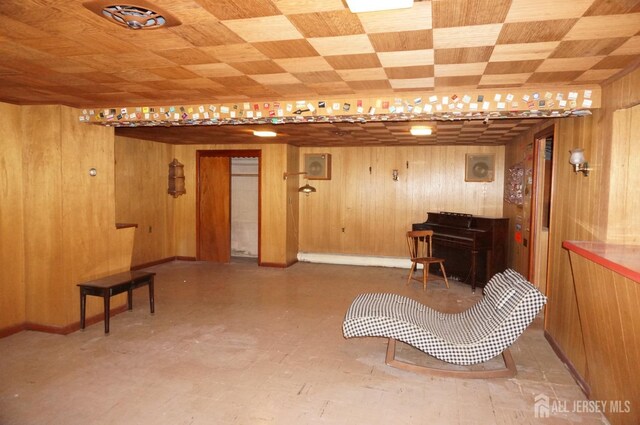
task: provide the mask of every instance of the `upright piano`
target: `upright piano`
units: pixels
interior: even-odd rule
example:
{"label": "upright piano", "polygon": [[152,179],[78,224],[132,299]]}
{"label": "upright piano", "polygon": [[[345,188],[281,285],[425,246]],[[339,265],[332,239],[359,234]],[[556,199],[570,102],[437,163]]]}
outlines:
{"label": "upright piano", "polygon": [[412,224],[412,230],[433,230],[433,256],[445,259],[445,269],[448,277],[470,284],[474,292],[477,286],[484,286],[494,274],[505,270],[507,266],[508,218],[494,218],[475,216],[468,214],[448,212],[429,212],[425,222]]}

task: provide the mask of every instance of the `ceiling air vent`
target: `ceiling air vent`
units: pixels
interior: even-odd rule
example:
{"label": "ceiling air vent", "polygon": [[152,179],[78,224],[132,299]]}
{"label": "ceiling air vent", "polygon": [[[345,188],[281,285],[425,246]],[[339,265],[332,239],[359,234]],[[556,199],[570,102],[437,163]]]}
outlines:
{"label": "ceiling air vent", "polygon": [[133,2],[122,2],[114,3],[113,1],[95,0],[83,3],[86,8],[110,21],[127,28],[136,30],[145,29],[153,29],[181,25],[179,20],[162,9],[143,0],[136,0]]}

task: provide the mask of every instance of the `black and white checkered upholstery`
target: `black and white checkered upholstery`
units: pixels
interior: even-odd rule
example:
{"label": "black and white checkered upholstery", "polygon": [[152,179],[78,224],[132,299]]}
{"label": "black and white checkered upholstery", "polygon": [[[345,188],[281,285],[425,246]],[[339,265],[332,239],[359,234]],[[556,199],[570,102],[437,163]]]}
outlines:
{"label": "black and white checkered upholstery", "polygon": [[508,270],[492,277],[485,287],[483,299],[466,311],[454,314],[448,314],[437,311],[407,297],[388,293],[369,293],[359,295],[353,302],[347,312],[343,325],[344,337],[354,337],[375,336],[392,338],[409,344],[441,360],[458,365],[470,365],[484,362],[499,354],[514,342],[535,317],[546,301],[546,297],[542,294],[521,275],[513,270]]}

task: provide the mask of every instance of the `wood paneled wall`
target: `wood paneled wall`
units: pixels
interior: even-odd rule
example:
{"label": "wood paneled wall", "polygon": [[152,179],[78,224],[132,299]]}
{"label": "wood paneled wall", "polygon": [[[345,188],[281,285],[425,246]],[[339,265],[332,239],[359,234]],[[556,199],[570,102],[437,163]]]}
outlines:
{"label": "wood paneled wall", "polygon": [[[328,153],[332,155],[332,180],[310,180],[309,183],[317,189],[316,193],[300,197],[300,252],[405,257],[407,248],[404,235],[413,223],[425,221],[428,211],[449,211],[496,217],[502,216],[503,206],[504,164],[504,146],[421,146],[417,147],[352,147],[323,149],[300,148],[300,169],[303,169],[304,153]],[[465,157],[466,153],[494,153],[496,158],[495,180],[489,183],[465,182]],[[399,177],[396,182],[392,178],[393,169],[398,169]]]}
{"label": "wood paneled wall", "polygon": [[623,403],[621,412],[615,412],[611,406],[604,411],[611,424],[640,424],[640,369],[638,365],[640,358],[640,284],[573,251],[569,251],[575,282],[576,293],[584,332],[585,353],[589,367],[589,380],[592,390],[590,398],[594,400],[605,400],[611,403],[618,401]]}
{"label": "wood paneled wall", "polygon": [[[22,151],[18,158],[15,149],[9,149],[17,163],[8,167],[22,189],[22,221],[24,232],[16,246],[25,253],[22,273],[7,264],[3,254],[2,268],[8,267],[16,278],[8,292],[19,302],[23,296],[24,316],[16,315],[16,319],[23,320],[22,328],[50,330],[56,332],[67,332],[77,328],[79,321],[79,292],[76,286],[79,282],[114,272],[127,270],[130,266],[133,233],[131,229],[115,230],[113,129],[78,123],[78,110],[60,106],[18,106],[21,119],[14,117],[20,130],[9,146],[21,145]],[[102,302],[92,298],[88,304],[88,316],[102,313]],[[18,230],[21,223],[13,214],[6,214],[3,208],[1,222],[14,219]],[[11,322],[3,309],[0,313],[2,327]],[[126,303],[126,296],[120,296],[112,305],[116,308]],[[93,167],[99,171],[97,177],[91,177],[88,170]],[[15,114],[14,107],[8,107]]]}
{"label": "wood paneled wall", "polygon": [[174,150],[173,145],[115,136],[115,151],[116,171],[115,175],[116,221],[122,223],[134,223],[138,225],[135,231],[132,265],[136,266],[150,263],[175,256],[172,238],[174,205],[178,200],[167,193],[169,164],[173,159]]}
{"label": "wood paneled wall", "polygon": [[[61,300],[66,294],[58,293],[56,284],[50,282],[64,282],[63,258],[62,207],[62,190],[60,133],[61,129],[60,116],[60,106],[25,106],[22,111],[29,119],[23,121],[23,176],[25,217],[25,249],[27,280],[26,292],[27,320],[33,323],[47,323],[53,325],[61,325],[65,319],[64,303],[56,302],[40,302],[44,300]],[[47,318],[54,318],[53,323]]]}
{"label": "wood paneled wall", "polygon": [[610,178],[609,215],[607,225],[607,241],[612,242],[630,244],[640,244],[640,220],[637,215],[640,210],[640,195],[637,190],[640,186],[640,173],[638,169],[638,158],[640,158],[640,104],[630,108],[614,111],[612,141],[613,139],[610,168],[615,169]]}
{"label": "wood paneled wall", "polygon": [[[587,365],[584,348],[582,331],[568,253],[561,246],[563,240],[581,240],[620,241],[620,235],[624,233],[624,242],[637,243],[640,230],[634,215],[629,213],[627,208],[639,199],[638,184],[622,184],[622,182],[636,182],[633,170],[640,167],[640,156],[631,131],[637,127],[626,125],[636,111],[615,112],[621,109],[628,108],[640,102],[640,69],[602,88],[603,108],[594,111],[592,117],[561,119],[555,121],[553,178],[551,200],[551,211],[549,237],[549,269],[547,287],[548,302],[545,317],[545,329],[548,335],[571,363],[579,375],[589,384],[588,370],[599,365]],[[574,173],[572,166],[568,163],[569,150],[575,147],[582,147],[592,170],[588,177]],[[522,158],[529,143],[534,142],[531,132],[506,148],[507,167]],[[510,265],[517,268],[524,263],[521,256],[529,254],[512,244]],[[511,206],[505,206],[505,215],[515,214]]]}
{"label": "wood paneled wall", "polygon": [[25,321],[26,315],[25,311],[24,240],[24,218],[22,172],[22,153],[23,149],[21,133],[22,119],[21,107],[0,102],[0,138],[2,145],[0,156],[0,282],[2,289],[0,299],[0,330],[13,328],[21,326]]}
{"label": "wood paneled wall", "polygon": [[[528,276],[529,260],[529,252],[530,244],[526,246],[522,243],[515,242],[515,229],[516,223],[522,223],[524,233],[524,227],[529,225],[525,222],[525,217],[529,217],[531,211],[525,211],[526,208],[530,208],[531,204],[530,202],[520,205],[504,202],[504,216],[509,218],[509,236],[508,263],[510,267],[516,270],[525,276]],[[533,154],[533,146],[535,135],[541,132],[546,131],[555,123],[551,120],[546,120],[533,127],[528,131],[506,146],[505,157],[505,173],[511,167],[519,163],[525,164],[528,156]],[[529,158],[529,162],[532,163],[532,158]],[[525,196],[531,197],[531,193]],[[535,284],[539,283],[534,281]]]}
{"label": "wood paneled wall", "polygon": [[[286,198],[287,223],[286,264],[292,264],[297,261],[297,256],[299,244],[299,212],[300,198],[306,196],[299,193],[297,189],[305,183],[300,184],[302,180],[297,176],[292,176],[287,179]],[[287,151],[287,170],[290,172],[298,172],[303,169],[299,167],[299,162],[300,148],[293,146],[288,146]]]}
{"label": "wood paneled wall", "polygon": [[261,150],[261,245],[260,249],[261,261],[264,265],[286,266],[297,253],[297,247],[287,243],[287,229],[295,225],[293,215],[287,215],[287,195],[298,196],[297,186],[294,193],[291,185],[283,180],[283,172],[288,171],[296,171],[286,168],[294,166],[288,160],[292,147],[283,144],[239,145],[213,144],[209,145],[174,145],[174,156],[184,164],[185,181],[187,193],[173,200],[174,208],[172,242],[176,256],[196,257],[196,150],[223,150],[256,149]]}

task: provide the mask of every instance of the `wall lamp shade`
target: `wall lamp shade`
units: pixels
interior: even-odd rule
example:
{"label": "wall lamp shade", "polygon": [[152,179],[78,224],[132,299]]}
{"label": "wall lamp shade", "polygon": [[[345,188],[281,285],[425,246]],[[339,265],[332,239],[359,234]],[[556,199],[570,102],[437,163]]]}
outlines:
{"label": "wall lamp shade", "polygon": [[589,174],[590,169],[584,155],[584,149],[580,148],[575,148],[569,151],[570,155],[569,161],[574,167],[574,173],[582,172],[586,178]]}
{"label": "wall lamp shade", "polygon": [[409,8],[413,6],[413,0],[346,0],[348,6],[352,13],[357,13],[379,11],[395,9]]}
{"label": "wall lamp shade", "polygon": [[[298,189],[298,192],[308,195],[311,193],[316,192],[316,188],[310,186],[307,181],[307,183],[306,184]],[[284,172],[283,175],[283,179],[287,181],[287,177],[295,175],[305,175],[308,173],[306,172]]]}
{"label": "wall lamp shade", "polygon": [[308,195],[311,193],[316,192],[316,188],[312,187],[307,182],[306,184],[298,189],[298,192],[303,193],[306,195]]}
{"label": "wall lamp shade", "polygon": [[185,185],[184,166],[175,157],[169,165],[168,186],[168,194],[172,195],[175,198],[186,193]]}

